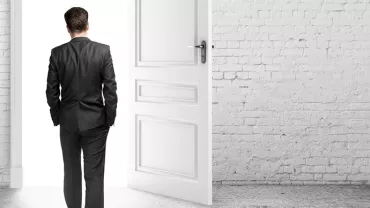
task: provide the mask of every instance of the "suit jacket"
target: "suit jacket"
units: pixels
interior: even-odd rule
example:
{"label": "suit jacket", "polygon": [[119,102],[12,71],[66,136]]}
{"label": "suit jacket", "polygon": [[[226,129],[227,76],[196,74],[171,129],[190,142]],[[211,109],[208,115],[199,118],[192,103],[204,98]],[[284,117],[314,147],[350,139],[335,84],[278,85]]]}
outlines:
{"label": "suit jacket", "polygon": [[[50,54],[46,93],[47,101],[50,108],[50,113],[54,126],[59,125],[65,129],[72,132],[78,129],[82,131],[102,125],[112,126],[115,121],[118,98],[116,92],[117,86],[111,53],[109,45],[104,44],[93,41],[86,37],[75,37],[68,42],[53,48]],[[103,101],[102,93],[104,97],[104,103]]]}

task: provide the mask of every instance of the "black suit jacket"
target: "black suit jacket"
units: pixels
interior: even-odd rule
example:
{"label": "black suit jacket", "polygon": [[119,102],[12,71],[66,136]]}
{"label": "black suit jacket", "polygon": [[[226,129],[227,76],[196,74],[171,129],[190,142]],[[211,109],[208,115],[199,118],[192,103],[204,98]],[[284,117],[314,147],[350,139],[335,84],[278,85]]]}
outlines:
{"label": "black suit jacket", "polygon": [[[116,91],[117,87],[112,58],[109,45],[104,44],[93,41],[86,37],[75,37],[68,42],[53,48],[50,54],[46,93],[47,101],[50,108],[50,113],[54,126],[59,125],[69,131],[74,131],[78,128],[82,131],[96,127],[104,124],[110,126],[114,124],[118,99]],[[104,97],[104,103],[103,101],[102,93]],[[61,94],[61,101],[59,97]]]}

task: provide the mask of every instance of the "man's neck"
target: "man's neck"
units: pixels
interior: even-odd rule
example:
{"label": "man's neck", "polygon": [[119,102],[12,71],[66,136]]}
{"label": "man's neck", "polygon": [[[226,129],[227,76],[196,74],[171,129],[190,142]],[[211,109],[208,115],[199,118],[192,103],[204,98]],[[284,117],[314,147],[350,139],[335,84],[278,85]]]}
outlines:
{"label": "man's neck", "polygon": [[83,37],[87,37],[87,34],[77,34],[79,35],[75,35],[70,38],[74,39],[72,38]]}
{"label": "man's neck", "polygon": [[72,36],[72,40],[74,38],[83,37],[88,37],[86,36],[75,36],[73,37]]}

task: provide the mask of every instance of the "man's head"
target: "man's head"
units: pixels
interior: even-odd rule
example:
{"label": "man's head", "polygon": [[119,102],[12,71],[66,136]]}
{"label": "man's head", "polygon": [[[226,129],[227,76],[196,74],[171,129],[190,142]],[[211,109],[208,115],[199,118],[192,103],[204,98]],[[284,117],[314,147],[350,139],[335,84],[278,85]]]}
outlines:
{"label": "man's head", "polygon": [[64,16],[67,26],[68,31],[70,34],[72,38],[76,36],[84,36],[89,28],[88,19],[88,12],[84,9],[80,7],[71,7],[64,15]]}

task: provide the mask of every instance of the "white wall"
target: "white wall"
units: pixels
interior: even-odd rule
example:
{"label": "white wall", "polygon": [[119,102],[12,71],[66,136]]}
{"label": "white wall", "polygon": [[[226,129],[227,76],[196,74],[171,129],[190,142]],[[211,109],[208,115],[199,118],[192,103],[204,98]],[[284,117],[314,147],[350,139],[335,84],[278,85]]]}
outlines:
{"label": "white wall", "polygon": [[127,129],[127,122],[125,117],[127,110],[127,66],[126,27],[126,16],[127,12],[126,1],[108,0],[104,1],[84,0],[65,0],[61,1],[39,0],[23,1],[23,129],[24,186],[63,186],[63,161],[59,133],[59,126],[54,128],[50,115],[45,92],[50,52],[52,48],[69,41],[70,37],[67,31],[63,13],[73,6],[79,6],[85,8],[89,13],[89,38],[94,41],[100,42],[110,45],[116,74],[118,100],[117,116],[115,124],[111,129],[107,139],[105,181],[106,186],[121,186],[126,184]]}
{"label": "white wall", "polygon": [[223,181],[244,180],[249,183],[306,184],[338,183],[349,184],[369,183],[370,177],[370,90],[370,0],[213,0],[213,33],[215,48],[213,52],[214,57],[213,88],[213,175],[214,181]]}

